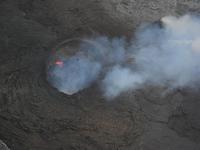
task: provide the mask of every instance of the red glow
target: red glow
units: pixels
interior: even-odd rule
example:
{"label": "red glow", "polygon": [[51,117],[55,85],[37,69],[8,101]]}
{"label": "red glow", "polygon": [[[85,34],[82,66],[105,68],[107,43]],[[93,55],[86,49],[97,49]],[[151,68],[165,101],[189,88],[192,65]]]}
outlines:
{"label": "red glow", "polygon": [[57,65],[61,66],[61,68],[64,64],[63,61],[59,60],[58,60],[54,63]]}

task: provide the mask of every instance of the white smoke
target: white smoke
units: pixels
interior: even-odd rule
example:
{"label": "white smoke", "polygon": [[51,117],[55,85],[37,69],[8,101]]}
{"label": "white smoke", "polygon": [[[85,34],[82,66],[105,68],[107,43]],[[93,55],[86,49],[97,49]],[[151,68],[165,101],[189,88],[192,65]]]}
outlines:
{"label": "white smoke", "polygon": [[[115,64],[119,64],[123,62],[125,58],[125,52],[124,45],[125,42],[123,38],[108,39],[107,37],[99,37],[92,40],[86,39],[75,39],[67,40],[65,44],[70,44],[70,42],[81,41],[80,46],[74,56],[66,56],[58,50],[55,56],[59,61],[57,65],[55,59],[53,63],[51,61],[48,67],[48,79],[52,85],[60,91],[65,93],[69,95],[72,95],[87,87],[98,79],[100,74],[105,71],[103,70]],[[67,51],[63,52],[67,54]],[[60,48],[63,49],[65,48]]]}
{"label": "white smoke", "polygon": [[87,87],[95,80],[99,73],[101,68],[101,64],[97,63],[99,62],[91,61],[83,57],[83,58],[76,56],[70,58],[69,59],[63,60],[64,64],[64,66],[58,66],[53,69],[51,73],[54,77],[53,81],[54,86],[59,89],[59,91],[63,92],[69,95],[71,95]]}
{"label": "white smoke", "polygon": [[122,92],[123,92],[127,91],[131,89],[133,90],[139,88],[139,84],[140,86],[142,82],[143,84],[143,77],[139,74],[135,73],[131,70],[128,68],[122,67],[118,65],[117,65],[113,67],[112,70],[109,71],[106,76],[102,83],[103,85],[102,90],[103,88],[104,93],[104,97],[105,96],[108,98],[112,98],[117,96]]}
{"label": "white smoke", "polygon": [[[186,15],[178,18],[170,16],[162,18],[160,24],[156,23],[141,26],[136,33],[134,39],[131,43],[126,43],[123,38],[118,38],[111,40],[105,37],[98,38],[91,40],[101,46],[92,47],[86,44],[82,44],[82,49],[87,49],[87,56],[80,62],[73,61],[73,57],[69,59],[62,70],[58,71],[54,68],[53,72],[60,78],[62,84],[56,87],[62,91],[73,91],[70,93],[75,93],[88,86],[97,79],[101,80],[101,87],[104,94],[107,98],[113,98],[124,92],[137,89],[147,84],[158,86],[166,86],[170,88],[176,88],[189,87],[193,88],[197,87],[200,82],[200,17],[190,15]],[[97,77],[101,74],[103,79]]]}
{"label": "white smoke", "polygon": [[135,56],[136,63],[143,72],[148,75],[147,81],[157,85],[167,85],[175,88],[178,87],[183,87],[187,86],[191,87],[200,81],[199,75],[200,71],[200,49],[199,45],[200,31],[200,19],[194,16],[187,15],[179,18],[171,17],[166,17],[162,18],[163,28],[159,28],[155,29],[148,28],[143,31],[139,33],[138,40],[140,43],[140,47]]}

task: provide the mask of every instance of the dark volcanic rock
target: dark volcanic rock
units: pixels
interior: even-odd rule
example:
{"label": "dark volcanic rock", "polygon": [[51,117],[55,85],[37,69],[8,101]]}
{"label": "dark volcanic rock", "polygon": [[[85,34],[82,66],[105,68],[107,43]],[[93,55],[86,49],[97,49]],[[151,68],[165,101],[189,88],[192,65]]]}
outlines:
{"label": "dark volcanic rock", "polygon": [[108,0],[34,0],[4,0],[0,2],[0,70],[0,138],[7,143],[10,148],[14,150],[84,150],[162,150],[200,150],[199,125],[200,115],[199,108],[199,97],[197,93],[193,92],[176,91],[164,97],[160,94],[164,90],[157,87],[148,87],[144,90],[126,94],[119,97],[116,101],[108,102],[104,100],[96,87],[92,87],[82,91],[76,95],[70,96],[65,95],[52,88],[46,80],[46,62],[51,51],[51,47],[58,42],[64,39],[79,36],[92,35],[100,33],[110,36],[119,35],[123,35],[130,36],[141,22],[154,21],[165,15],[179,15],[189,11],[196,12],[200,9],[200,3],[196,0],[191,1],[173,0]]}

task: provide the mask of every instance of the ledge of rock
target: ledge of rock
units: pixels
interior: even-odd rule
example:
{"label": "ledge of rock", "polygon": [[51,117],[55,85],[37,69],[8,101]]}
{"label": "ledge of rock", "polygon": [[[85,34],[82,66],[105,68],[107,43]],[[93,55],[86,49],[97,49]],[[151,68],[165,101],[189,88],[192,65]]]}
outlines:
{"label": "ledge of rock", "polygon": [[0,140],[0,150],[10,150],[4,142]]}

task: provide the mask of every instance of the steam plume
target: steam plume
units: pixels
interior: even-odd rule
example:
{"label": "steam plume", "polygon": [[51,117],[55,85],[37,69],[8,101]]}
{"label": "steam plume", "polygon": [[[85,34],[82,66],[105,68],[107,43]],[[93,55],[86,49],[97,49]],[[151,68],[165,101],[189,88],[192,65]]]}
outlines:
{"label": "steam plume", "polygon": [[76,56],[74,56],[66,60],[63,60],[64,62],[63,66],[59,66],[54,68],[51,73],[54,75],[53,79],[55,80],[51,81],[54,85],[56,87],[60,90],[59,91],[63,92],[69,95],[71,95],[87,87],[91,84],[91,82],[95,80],[101,68],[101,64],[100,64],[97,62],[89,60],[85,58],[83,58]]}
{"label": "steam plume", "polygon": [[187,87],[194,88],[199,87],[200,79],[200,19],[198,16],[186,15],[179,18],[170,16],[162,18],[160,24],[156,23],[143,25],[137,30],[134,39],[131,43],[126,43],[124,39],[122,38],[109,39],[105,37],[96,38],[91,40],[97,46],[91,46],[84,42],[81,46],[82,51],[84,51],[84,58],[81,58],[80,63],[73,59],[81,57],[77,55],[67,60],[67,63],[65,64],[63,69],[58,71],[55,66],[53,72],[61,81],[59,85],[54,84],[55,87],[66,93],[75,93],[88,86],[97,79],[101,82],[100,88],[101,87],[104,94],[107,98],[113,98],[124,92],[137,89],[147,84],[158,86],[166,86],[170,88],[176,88]]}

